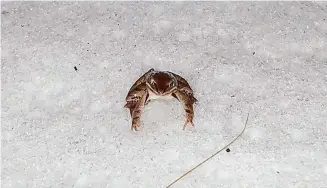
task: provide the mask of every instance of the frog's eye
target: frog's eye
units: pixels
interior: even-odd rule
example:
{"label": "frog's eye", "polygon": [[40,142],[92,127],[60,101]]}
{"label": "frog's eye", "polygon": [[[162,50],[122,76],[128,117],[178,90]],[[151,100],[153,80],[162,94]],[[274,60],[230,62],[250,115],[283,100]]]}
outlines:
{"label": "frog's eye", "polygon": [[157,90],[157,84],[154,79],[152,79],[150,80],[151,88],[154,88],[152,89]]}
{"label": "frog's eye", "polygon": [[176,83],[175,85],[175,82],[170,82],[169,87],[175,87]]}
{"label": "frog's eye", "polygon": [[156,84],[154,80],[155,79],[151,79],[150,81],[151,85],[155,85]]}

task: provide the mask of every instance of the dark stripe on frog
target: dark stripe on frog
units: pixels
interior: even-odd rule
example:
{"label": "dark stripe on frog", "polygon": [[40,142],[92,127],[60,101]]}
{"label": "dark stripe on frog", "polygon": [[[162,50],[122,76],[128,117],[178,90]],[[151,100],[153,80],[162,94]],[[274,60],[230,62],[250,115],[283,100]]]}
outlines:
{"label": "dark stripe on frog", "polygon": [[172,96],[178,100],[179,102],[179,100],[175,93],[172,93]]}
{"label": "dark stripe on frog", "polygon": [[186,112],[190,114],[191,112],[191,110],[187,109],[185,109]]}
{"label": "dark stripe on frog", "polygon": [[146,103],[147,102],[149,97],[149,93],[146,94],[145,105]]}

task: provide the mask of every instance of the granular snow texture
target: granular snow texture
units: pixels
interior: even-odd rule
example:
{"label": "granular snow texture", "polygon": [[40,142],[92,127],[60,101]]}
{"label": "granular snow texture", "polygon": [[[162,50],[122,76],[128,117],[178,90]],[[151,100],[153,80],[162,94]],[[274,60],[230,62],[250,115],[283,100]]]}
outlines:
{"label": "granular snow texture", "polygon": [[[230,152],[223,151],[172,186],[178,188],[184,187],[241,188],[327,188],[327,6],[326,2],[89,2],[1,2],[1,56],[2,90],[1,149],[2,159],[1,184],[3,188],[123,188],[144,188],[165,187],[187,171],[227,144],[239,134],[249,113],[248,126],[243,135],[229,148]],[[199,102],[195,106],[195,127],[189,126],[183,131],[185,117],[182,104],[176,100],[162,100],[152,101],[144,108],[141,118],[141,126],[138,132],[131,131],[131,121],[128,109],[124,108],[126,94],[135,80],[151,68],[172,71],[184,77],[191,85]]]}

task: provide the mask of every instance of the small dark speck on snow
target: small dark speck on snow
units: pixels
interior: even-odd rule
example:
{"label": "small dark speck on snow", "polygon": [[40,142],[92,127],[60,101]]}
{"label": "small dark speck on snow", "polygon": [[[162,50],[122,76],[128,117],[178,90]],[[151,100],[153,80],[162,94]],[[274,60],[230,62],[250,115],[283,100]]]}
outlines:
{"label": "small dark speck on snow", "polygon": [[235,97],[235,95],[231,95],[231,97]]}
{"label": "small dark speck on snow", "polygon": [[78,70],[76,66],[74,66],[75,71],[77,71]]}
{"label": "small dark speck on snow", "polygon": [[255,52],[253,52],[253,55],[255,55]]}
{"label": "small dark speck on snow", "polygon": [[226,152],[230,152],[230,149],[228,148],[227,147]]}
{"label": "small dark speck on snow", "polygon": [[7,11],[3,11],[0,13],[4,15],[10,13]]}

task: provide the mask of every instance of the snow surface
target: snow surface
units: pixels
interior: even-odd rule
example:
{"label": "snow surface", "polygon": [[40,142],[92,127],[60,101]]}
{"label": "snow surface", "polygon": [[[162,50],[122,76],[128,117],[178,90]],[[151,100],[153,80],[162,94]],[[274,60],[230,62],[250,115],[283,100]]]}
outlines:
{"label": "snow surface", "polygon": [[[327,3],[323,2],[15,2],[2,2],[1,26],[2,118],[1,150],[2,160],[1,184],[3,188],[68,188],[165,187],[188,170],[230,142],[242,130],[248,111],[250,114],[248,126],[243,136],[230,147],[230,152],[224,151],[188,175],[172,187],[269,188],[327,188]],[[135,80],[150,68],[173,71],[187,79],[191,85],[199,102],[195,107],[195,126],[182,130],[185,119],[182,105],[177,101],[151,101],[142,112],[142,125],[139,132],[131,132],[131,124],[128,110],[124,108],[126,94]]]}

